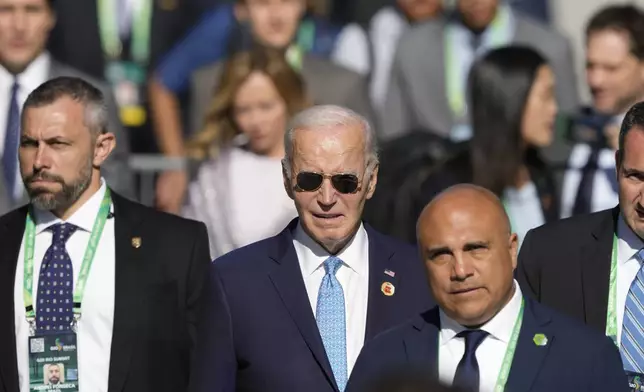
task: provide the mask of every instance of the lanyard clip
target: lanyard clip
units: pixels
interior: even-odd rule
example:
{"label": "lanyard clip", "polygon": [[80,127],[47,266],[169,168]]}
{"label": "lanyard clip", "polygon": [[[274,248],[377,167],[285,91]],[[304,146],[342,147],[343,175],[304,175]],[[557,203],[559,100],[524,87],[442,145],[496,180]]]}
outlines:
{"label": "lanyard clip", "polygon": [[71,323],[71,328],[74,333],[77,333],[78,331],[78,323],[81,317],[81,314],[75,313],[74,313],[72,322]]}
{"label": "lanyard clip", "polygon": [[35,336],[37,327],[36,326],[36,321],[35,317],[27,317],[27,322],[29,326],[29,336]]}

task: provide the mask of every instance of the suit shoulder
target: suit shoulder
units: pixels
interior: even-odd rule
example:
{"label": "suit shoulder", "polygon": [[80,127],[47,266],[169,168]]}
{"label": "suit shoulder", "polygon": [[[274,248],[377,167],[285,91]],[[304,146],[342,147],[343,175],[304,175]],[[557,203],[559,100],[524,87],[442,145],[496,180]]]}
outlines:
{"label": "suit shoulder", "polygon": [[399,40],[398,48],[396,52],[398,56],[404,59],[411,55],[410,61],[415,61],[417,58],[418,50],[425,47],[429,44],[434,45],[442,44],[443,35],[444,33],[445,21],[441,18],[430,20],[416,24],[405,31],[402,35]]}
{"label": "suit shoulder", "polygon": [[122,208],[124,205],[128,213],[135,213],[151,223],[157,231],[169,231],[174,235],[180,233],[184,233],[191,235],[200,228],[205,228],[205,225],[201,222],[161,211],[127,199],[117,194],[115,198],[115,215],[118,220],[118,210],[119,204]]}
{"label": "suit shoulder", "polygon": [[579,215],[551,222],[537,228],[531,230],[531,237],[540,239],[569,237],[571,233],[583,232],[592,229],[603,221],[612,217],[613,211],[612,209],[610,210],[605,210],[589,214]]}
{"label": "suit shoulder", "polygon": [[363,76],[357,72],[324,58],[309,54],[305,58],[304,62],[303,75],[308,76],[319,73],[323,73],[328,75],[332,78],[354,78],[359,80],[363,79]]}
{"label": "suit shoulder", "polygon": [[17,221],[23,221],[26,219],[26,215],[28,210],[28,205],[25,205],[18,208],[12,210],[0,216],[0,227],[5,225],[9,225]]}
{"label": "suit shoulder", "polygon": [[246,271],[250,269],[257,269],[259,263],[263,262],[268,256],[271,249],[274,249],[278,240],[278,237],[270,237],[242,247],[238,248],[215,259],[213,264],[218,271],[223,272]]}
{"label": "suit shoulder", "polygon": [[516,17],[519,28],[523,29],[527,37],[531,37],[539,42],[547,43],[547,45],[554,45],[567,46],[568,42],[567,38],[559,32],[546,26],[539,22],[531,18],[524,15],[517,15]]}

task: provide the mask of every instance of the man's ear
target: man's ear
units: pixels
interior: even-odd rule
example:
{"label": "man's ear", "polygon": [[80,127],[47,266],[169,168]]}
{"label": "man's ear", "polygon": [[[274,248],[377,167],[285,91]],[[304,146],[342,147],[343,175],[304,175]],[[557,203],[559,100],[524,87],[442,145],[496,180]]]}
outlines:
{"label": "man's ear", "polygon": [[93,159],[92,163],[94,167],[100,167],[105,161],[109,156],[116,146],[116,139],[114,134],[110,132],[106,132],[108,133],[100,134],[96,139]]}
{"label": "man's ear", "polygon": [[282,162],[282,166],[283,182],[285,190],[288,196],[293,200],[294,200],[294,192],[290,176],[284,164],[284,162]]}

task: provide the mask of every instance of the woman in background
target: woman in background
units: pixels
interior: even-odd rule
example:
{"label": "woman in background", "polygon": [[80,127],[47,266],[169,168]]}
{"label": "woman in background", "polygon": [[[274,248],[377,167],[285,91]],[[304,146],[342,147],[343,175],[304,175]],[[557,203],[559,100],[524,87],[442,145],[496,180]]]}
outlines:
{"label": "woman in background", "polygon": [[554,93],[554,73],[544,58],[534,50],[526,47],[505,47],[491,51],[475,63],[470,72],[468,89],[473,133],[472,139],[464,144],[462,152],[447,160],[423,185],[423,203],[448,187],[457,183],[470,182],[487,188],[502,199],[510,218],[513,232],[518,233],[520,243],[528,230],[558,218],[558,201],[552,172],[540,157],[538,150],[551,144],[554,137],[554,125],[557,108]]}
{"label": "woman in background", "polygon": [[288,197],[283,186],[281,160],[284,155],[284,135],[288,120],[294,114],[308,106],[304,84],[298,73],[289,66],[283,53],[277,50],[262,48],[253,51],[240,53],[228,60],[220,80],[202,131],[195,135],[188,145],[188,151],[192,159],[203,161],[196,177],[189,187],[187,202],[182,215],[206,222],[210,236],[211,256],[215,258],[237,248],[276,234],[297,215],[293,202]]}

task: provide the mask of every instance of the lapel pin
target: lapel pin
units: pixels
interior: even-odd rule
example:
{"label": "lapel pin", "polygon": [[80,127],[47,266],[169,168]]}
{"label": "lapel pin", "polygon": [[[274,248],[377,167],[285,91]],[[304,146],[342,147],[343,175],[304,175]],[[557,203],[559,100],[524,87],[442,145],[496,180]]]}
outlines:
{"label": "lapel pin", "polygon": [[137,249],[141,247],[142,242],[141,237],[133,237],[131,242],[133,247]]}
{"label": "lapel pin", "polygon": [[392,271],[388,269],[385,269],[384,273],[389,276],[393,278],[394,276],[395,278],[395,272]]}
{"label": "lapel pin", "polygon": [[392,283],[388,282],[383,282],[383,283],[381,286],[381,290],[385,296],[393,296],[395,292],[395,287]]}
{"label": "lapel pin", "polygon": [[534,335],[533,340],[536,346],[546,346],[548,342],[548,340],[546,336],[543,334],[539,333]]}

